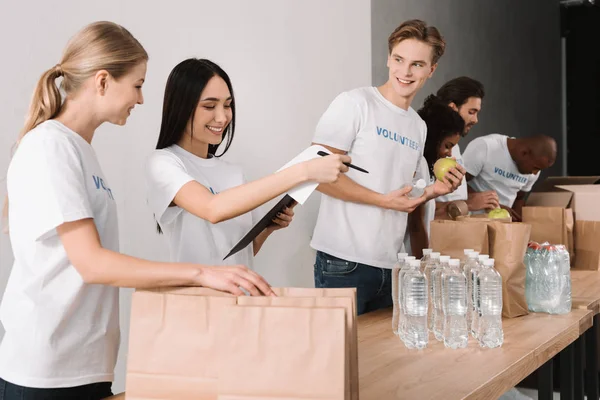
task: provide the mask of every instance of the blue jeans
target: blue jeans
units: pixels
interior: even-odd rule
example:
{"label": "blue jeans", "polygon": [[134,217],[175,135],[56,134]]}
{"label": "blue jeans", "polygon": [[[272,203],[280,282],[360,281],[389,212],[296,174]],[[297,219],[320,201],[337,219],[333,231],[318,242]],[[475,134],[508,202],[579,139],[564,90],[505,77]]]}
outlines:
{"label": "blue jeans", "polygon": [[16,385],[8,382],[0,378],[0,400],[100,400],[113,395],[111,390],[112,382],[106,382],[96,383],[74,387],[62,388],[32,388]]}
{"label": "blue jeans", "polygon": [[333,256],[323,252],[317,251],[314,273],[315,287],[320,288],[336,288],[353,287],[357,288],[357,314],[359,315],[379,309],[393,306],[391,290],[391,270],[344,260]]}

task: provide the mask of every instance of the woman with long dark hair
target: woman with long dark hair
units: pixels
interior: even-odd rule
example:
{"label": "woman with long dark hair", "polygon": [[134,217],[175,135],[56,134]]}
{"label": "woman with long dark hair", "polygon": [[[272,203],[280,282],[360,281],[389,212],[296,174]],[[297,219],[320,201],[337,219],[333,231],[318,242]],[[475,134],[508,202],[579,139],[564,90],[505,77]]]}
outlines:
{"label": "woman with long dark hair", "polygon": [[[430,95],[426,99],[423,106],[418,112],[419,116],[423,119],[427,127],[427,135],[424,148],[423,160],[420,164],[420,169],[417,173],[417,177],[425,180],[427,185],[434,179],[433,166],[438,159],[452,156],[452,149],[459,141],[464,128],[464,121],[460,115],[434,95]],[[412,254],[420,255],[421,249],[428,247],[428,240],[430,224],[435,216],[435,200],[430,200],[423,204],[409,216],[408,227],[410,235],[405,235],[405,249]]]}
{"label": "woman with long dark hair", "polygon": [[300,163],[253,182],[246,183],[242,169],[237,165],[224,161],[220,157],[227,152],[233,140],[236,126],[236,103],[230,78],[222,68],[210,60],[190,58],[180,63],[173,69],[166,84],[161,127],[156,150],[149,158],[146,169],[147,175],[148,201],[160,229],[169,239],[171,259],[181,261],[208,262],[212,265],[237,264],[251,266],[253,257],[259,250],[266,239],[273,231],[289,225],[294,211],[287,209],[274,219],[274,223],[263,231],[250,246],[224,261],[223,257],[253,225],[251,211],[305,181],[324,183],[335,182],[341,172],[347,172],[347,167],[342,163],[351,161],[348,156],[332,155]]}

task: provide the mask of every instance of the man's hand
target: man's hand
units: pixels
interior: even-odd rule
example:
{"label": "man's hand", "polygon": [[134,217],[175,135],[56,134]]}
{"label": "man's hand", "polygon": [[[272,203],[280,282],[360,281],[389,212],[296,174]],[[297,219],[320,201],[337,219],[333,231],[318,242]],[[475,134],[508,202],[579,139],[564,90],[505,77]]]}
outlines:
{"label": "man's hand", "polygon": [[470,192],[468,195],[467,204],[470,211],[488,210],[500,207],[498,195],[495,191],[491,190],[492,191],[478,192]]}
{"label": "man's hand", "polygon": [[408,186],[401,189],[393,191],[388,193],[383,196],[383,202],[382,207],[388,209],[410,213],[416,209],[420,205],[424,203],[427,199],[424,195],[418,198],[412,199],[406,196],[412,189],[412,186]]}

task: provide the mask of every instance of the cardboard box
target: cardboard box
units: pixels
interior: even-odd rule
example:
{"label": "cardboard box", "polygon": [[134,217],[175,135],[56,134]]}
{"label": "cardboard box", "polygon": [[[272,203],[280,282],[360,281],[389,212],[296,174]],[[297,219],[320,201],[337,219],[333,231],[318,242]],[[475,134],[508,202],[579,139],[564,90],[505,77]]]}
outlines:
{"label": "cardboard box", "polygon": [[[532,224],[532,230],[531,239],[539,242],[549,241],[556,245],[557,238],[562,238],[571,253],[573,268],[592,270],[600,270],[600,237],[600,176],[590,176],[586,177],[551,177],[540,183],[527,199],[523,212],[523,221]],[[535,209],[539,207],[544,207],[544,209]]]}

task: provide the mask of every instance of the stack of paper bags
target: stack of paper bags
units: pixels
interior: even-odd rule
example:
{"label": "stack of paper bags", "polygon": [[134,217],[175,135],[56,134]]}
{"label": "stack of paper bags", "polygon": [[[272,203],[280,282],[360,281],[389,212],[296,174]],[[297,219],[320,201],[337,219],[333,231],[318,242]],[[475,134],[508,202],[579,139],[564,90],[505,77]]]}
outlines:
{"label": "stack of paper bags", "polygon": [[279,297],[237,297],[213,290],[201,288],[175,288],[152,290],[138,290],[133,295],[127,371],[126,394],[128,400],[157,399],[241,400],[273,399],[318,400],[358,399],[358,360],[356,326],[356,289],[316,289],[284,288],[274,289]]}

